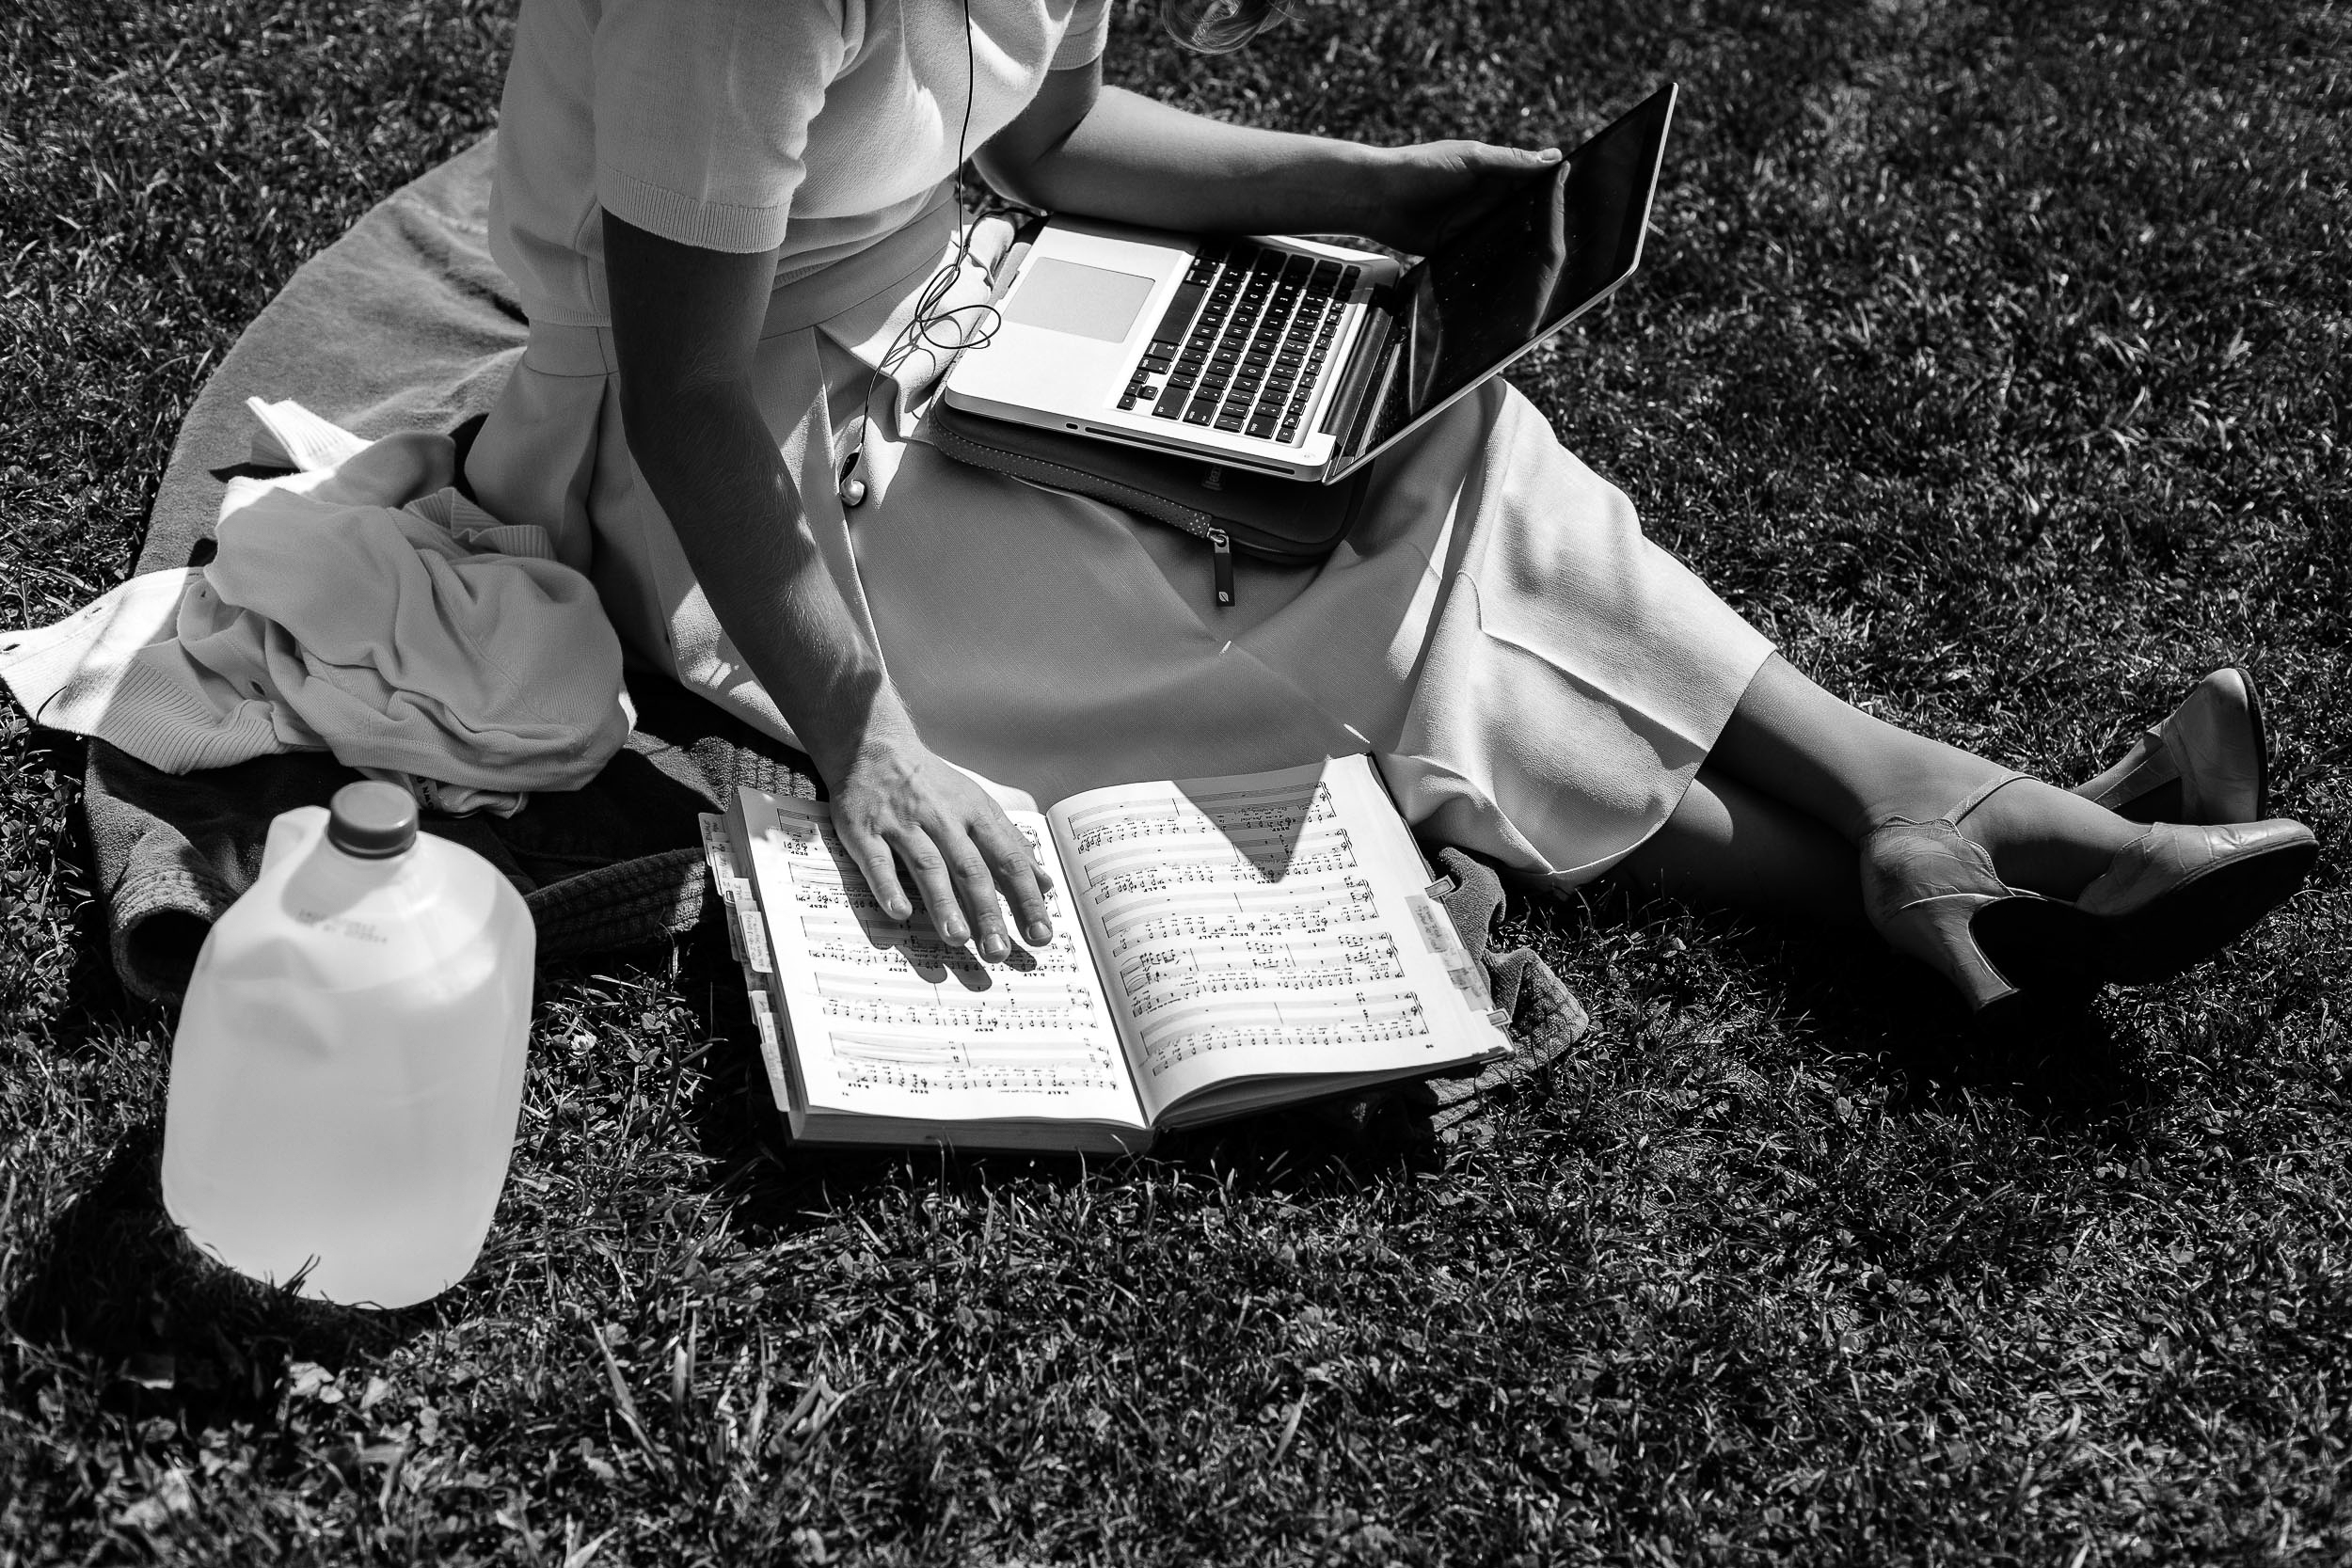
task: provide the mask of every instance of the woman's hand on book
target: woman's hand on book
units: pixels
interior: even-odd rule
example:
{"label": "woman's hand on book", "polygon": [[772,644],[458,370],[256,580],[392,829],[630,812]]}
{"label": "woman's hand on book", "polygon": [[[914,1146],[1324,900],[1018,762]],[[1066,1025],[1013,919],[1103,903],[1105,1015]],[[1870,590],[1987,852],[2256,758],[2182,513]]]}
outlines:
{"label": "woman's hand on book", "polygon": [[1557,149],[1521,150],[1466,140],[1448,140],[1384,150],[1376,153],[1371,196],[1372,217],[1366,228],[1370,237],[1400,250],[1422,256],[1465,228],[1528,178],[1556,167],[1563,156]]}
{"label": "woman's hand on book", "polygon": [[998,895],[1012,908],[1023,939],[1035,947],[1053,939],[1047,895],[1053,879],[1034,860],[1029,843],[984,787],[940,758],[910,734],[867,736],[832,789],[833,825],[890,919],[903,922],[914,912],[902,867],[944,939],[955,946],[973,941],[985,959],[1002,959],[1011,951]]}

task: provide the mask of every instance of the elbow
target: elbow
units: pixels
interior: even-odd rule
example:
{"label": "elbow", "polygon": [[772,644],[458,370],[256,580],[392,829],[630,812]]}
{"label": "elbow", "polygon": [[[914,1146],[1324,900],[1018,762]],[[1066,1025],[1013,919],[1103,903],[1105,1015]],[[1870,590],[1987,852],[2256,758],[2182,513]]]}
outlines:
{"label": "elbow", "polygon": [[1033,178],[1034,168],[1029,160],[1005,157],[984,147],[972,160],[989,188],[1004,199],[1025,206],[1042,209],[1048,207]]}
{"label": "elbow", "polygon": [[991,146],[975,154],[973,163],[988,185],[998,196],[1016,204],[1049,213],[1067,210],[1070,193],[1051,152],[1031,156]]}

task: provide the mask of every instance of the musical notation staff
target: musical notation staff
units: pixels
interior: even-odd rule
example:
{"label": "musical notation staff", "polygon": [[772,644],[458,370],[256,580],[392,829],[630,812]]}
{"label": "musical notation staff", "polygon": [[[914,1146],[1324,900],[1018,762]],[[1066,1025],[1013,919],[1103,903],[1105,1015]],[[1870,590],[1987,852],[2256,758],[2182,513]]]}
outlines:
{"label": "musical notation staff", "polygon": [[1353,843],[1345,829],[1330,829],[1293,838],[1247,833],[1171,847],[1165,838],[1123,846],[1085,858],[1084,868],[1089,899],[1098,906],[1122,892],[1153,891],[1202,882],[1256,884],[1272,883],[1349,868],[1358,863]]}
{"label": "musical notation staff", "polygon": [[1043,948],[1016,947],[1006,959],[990,962],[965,945],[950,946],[921,932],[902,927],[863,927],[805,916],[802,920],[803,947],[818,967],[841,966],[854,971],[913,973],[934,984],[950,978],[969,989],[988,989],[1007,974],[1028,978],[1077,976],[1091,971],[1065,928]]}
{"label": "musical notation staff", "polygon": [[1146,1022],[1142,1030],[1146,1070],[1155,1078],[1191,1058],[1212,1053],[1244,1048],[1329,1047],[1434,1037],[1417,992],[1401,987],[1382,985],[1331,999],[1276,1001],[1267,999],[1226,1000],[1212,995],[1189,1000]]}
{"label": "musical notation staff", "polygon": [[1121,985],[1131,996],[1148,988],[1180,987],[1232,974],[1247,974],[1276,986],[1315,989],[1402,978],[1405,973],[1393,938],[1386,932],[1285,938],[1224,939],[1139,948],[1122,958],[1118,972]]}
{"label": "musical notation staff", "polygon": [[1117,801],[1072,812],[1066,821],[1075,847],[1083,855],[1102,844],[1146,836],[1179,836],[1247,831],[1295,832],[1305,825],[1330,820],[1339,814],[1327,787],[1318,782],[1307,795],[1292,788],[1213,793],[1196,797],[1175,794],[1146,798],[1123,795]]}
{"label": "musical notation staff", "polygon": [[833,1052],[842,1088],[852,1090],[894,1089],[919,1094],[993,1090],[1048,1095],[1119,1088],[1120,1081],[1106,1050],[1074,1037],[1000,1043],[968,1040],[946,1041],[885,1034],[836,1031],[833,1036]]}
{"label": "musical notation staff", "polygon": [[1103,913],[1103,927],[1112,944],[1111,957],[1119,960],[1139,944],[1175,941],[1202,941],[1317,931],[1378,920],[1379,911],[1372,887],[1360,878],[1347,877],[1304,888],[1254,890],[1246,899],[1238,894],[1209,889],[1184,890],[1112,908]]}

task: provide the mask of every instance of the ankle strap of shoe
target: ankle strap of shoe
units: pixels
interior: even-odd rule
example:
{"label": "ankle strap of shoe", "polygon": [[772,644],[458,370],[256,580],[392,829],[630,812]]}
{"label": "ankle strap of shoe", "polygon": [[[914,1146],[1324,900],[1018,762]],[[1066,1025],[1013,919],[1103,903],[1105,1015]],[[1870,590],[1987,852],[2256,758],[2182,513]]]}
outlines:
{"label": "ankle strap of shoe", "polygon": [[2023,773],[2011,771],[2005,773],[1981,786],[1967,797],[1949,813],[1947,818],[1955,827],[1994,794],[2009,784],[2030,777]]}

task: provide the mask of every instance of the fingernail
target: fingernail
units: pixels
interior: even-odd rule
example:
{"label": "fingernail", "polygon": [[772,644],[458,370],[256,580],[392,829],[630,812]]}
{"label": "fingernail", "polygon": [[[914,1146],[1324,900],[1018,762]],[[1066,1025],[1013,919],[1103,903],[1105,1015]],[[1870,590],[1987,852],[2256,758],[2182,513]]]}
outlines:
{"label": "fingernail", "polygon": [[981,951],[984,957],[992,960],[999,960],[1009,955],[1009,941],[1000,933],[992,932],[982,939]]}
{"label": "fingernail", "polygon": [[1041,945],[1051,941],[1053,932],[1051,923],[1042,919],[1032,923],[1026,928],[1027,940],[1034,945]]}
{"label": "fingernail", "polygon": [[1538,154],[1539,161],[1546,164],[1555,164],[1561,161],[1565,155],[1562,150],[1557,148],[1548,148],[1540,150]]}

